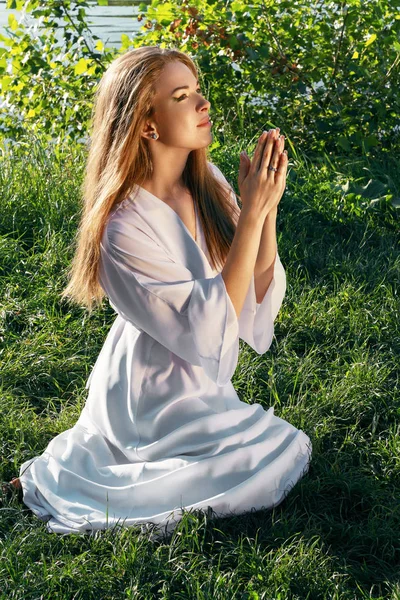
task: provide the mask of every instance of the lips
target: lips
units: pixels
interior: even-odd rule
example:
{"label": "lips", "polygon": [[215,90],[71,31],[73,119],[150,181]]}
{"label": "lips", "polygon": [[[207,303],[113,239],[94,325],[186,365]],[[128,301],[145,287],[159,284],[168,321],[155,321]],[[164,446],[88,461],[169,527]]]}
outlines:
{"label": "lips", "polygon": [[209,124],[210,122],[210,118],[208,117],[204,119],[199,123],[198,127],[199,126],[203,126],[201,125]]}

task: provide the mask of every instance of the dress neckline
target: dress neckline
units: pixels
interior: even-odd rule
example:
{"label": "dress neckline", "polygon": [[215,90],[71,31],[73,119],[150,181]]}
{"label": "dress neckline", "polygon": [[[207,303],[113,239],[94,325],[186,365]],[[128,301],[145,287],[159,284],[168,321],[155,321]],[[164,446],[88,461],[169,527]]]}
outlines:
{"label": "dress neckline", "polygon": [[[210,270],[210,273],[214,275],[219,272],[211,266],[210,258],[203,231],[199,219],[196,205],[195,204],[196,228],[196,241],[193,237],[191,233],[175,210],[159,198],[138,184],[135,184],[137,191],[154,204],[158,206],[162,205],[166,207],[167,212],[183,230],[191,241],[195,246]],[[130,193],[127,198],[132,205],[133,201]]]}
{"label": "dress neckline", "polygon": [[196,239],[194,238],[189,230],[179,215],[171,206],[161,199],[141,186],[137,184],[136,185],[141,191],[155,199],[159,202],[163,204],[168,210],[172,212],[188,234],[195,244],[200,247],[199,240],[199,233],[198,216],[196,204],[193,199],[194,210],[195,214],[195,233]]}

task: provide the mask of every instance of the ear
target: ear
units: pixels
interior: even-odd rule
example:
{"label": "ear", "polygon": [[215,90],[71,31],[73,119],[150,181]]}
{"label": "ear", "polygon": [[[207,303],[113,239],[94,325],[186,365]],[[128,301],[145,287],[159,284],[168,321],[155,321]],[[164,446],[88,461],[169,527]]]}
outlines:
{"label": "ear", "polygon": [[251,162],[245,151],[243,151],[240,155],[239,174],[238,181],[240,187],[246,177],[250,168]]}

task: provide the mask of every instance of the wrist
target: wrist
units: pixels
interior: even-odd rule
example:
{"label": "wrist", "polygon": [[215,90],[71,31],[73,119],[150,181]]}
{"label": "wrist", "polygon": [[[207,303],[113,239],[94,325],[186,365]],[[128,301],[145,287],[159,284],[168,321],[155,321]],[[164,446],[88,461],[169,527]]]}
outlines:
{"label": "wrist", "polygon": [[242,208],[239,219],[239,222],[249,223],[255,228],[259,227],[262,228],[266,218],[265,214],[260,213],[256,213],[251,210],[247,210],[246,208]]}
{"label": "wrist", "polygon": [[276,206],[273,208],[268,212],[266,217],[265,220],[269,220],[273,219],[277,217],[277,206]]}

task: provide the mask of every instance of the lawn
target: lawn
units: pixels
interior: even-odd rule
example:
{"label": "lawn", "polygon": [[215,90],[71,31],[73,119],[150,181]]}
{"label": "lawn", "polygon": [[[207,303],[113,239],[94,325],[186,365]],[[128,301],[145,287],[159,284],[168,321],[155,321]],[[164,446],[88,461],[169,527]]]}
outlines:
{"label": "lawn", "polygon": [[[400,599],[400,392],[400,284],[399,212],[385,199],[372,204],[345,196],[341,187],[347,180],[363,182],[389,176],[400,190],[398,165],[393,158],[371,163],[367,158],[336,158],[318,163],[290,152],[287,187],[278,209],[277,235],[279,252],[287,277],[287,292],[275,324],[275,338],[269,352],[260,356],[241,340],[241,353],[233,383],[242,401],[275,408],[275,414],[307,433],[314,447],[310,470],[276,509],[211,520],[203,513],[187,512],[169,539],[155,541],[134,528],[114,528],[91,535],[52,535],[27,507],[13,499],[0,508],[0,598],[25,599],[212,599]],[[86,401],[85,384],[116,314],[107,302],[89,316],[83,308],[59,301],[73,251],[72,243],[78,222],[80,186],[85,164],[85,152],[77,146],[62,154],[36,143],[0,158],[0,272],[1,300],[0,321],[1,375],[0,467],[2,481],[18,475],[20,463],[43,452],[51,438],[74,425]],[[237,191],[239,146],[233,139],[227,152],[211,156]]]}

